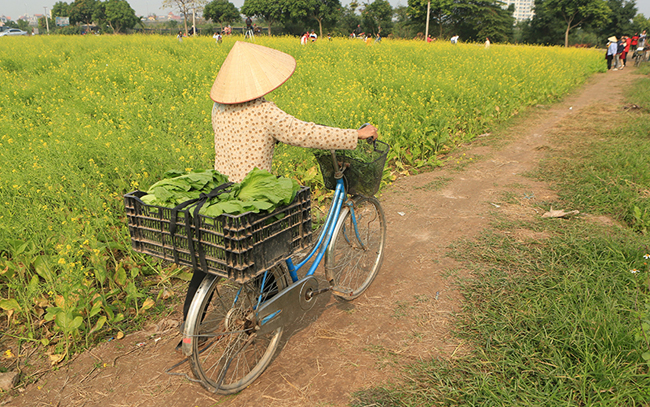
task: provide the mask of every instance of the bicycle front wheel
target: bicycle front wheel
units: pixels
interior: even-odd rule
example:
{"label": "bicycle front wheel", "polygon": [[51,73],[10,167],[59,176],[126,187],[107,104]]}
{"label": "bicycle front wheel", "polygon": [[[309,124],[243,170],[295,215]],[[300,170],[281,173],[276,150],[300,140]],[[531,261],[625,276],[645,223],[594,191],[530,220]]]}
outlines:
{"label": "bicycle front wheel", "polygon": [[266,272],[266,279],[263,274],[244,284],[237,284],[231,281],[211,276],[211,282],[206,279],[207,289],[197,291],[204,295],[194,300],[202,302],[200,306],[188,316],[188,320],[192,342],[191,366],[195,375],[207,390],[220,394],[231,394],[241,391],[253,382],[263,372],[270,362],[278,346],[282,333],[282,326],[265,335],[258,336],[256,332],[259,326],[255,313],[262,303],[269,300],[280,291],[287,286],[286,266],[277,266]]}
{"label": "bicycle front wheel", "polygon": [[370,285],[380,269],[383,258],[386,230],[386,223],[384,213],[378,200],[373,197],[356,197],[353,202],[352,208],[340,218],[336,226],[332,240],[328,248],[325,265],[327,278],[334,287],[334,294],[338,297],[345,300],[353,300],[362,294]]}

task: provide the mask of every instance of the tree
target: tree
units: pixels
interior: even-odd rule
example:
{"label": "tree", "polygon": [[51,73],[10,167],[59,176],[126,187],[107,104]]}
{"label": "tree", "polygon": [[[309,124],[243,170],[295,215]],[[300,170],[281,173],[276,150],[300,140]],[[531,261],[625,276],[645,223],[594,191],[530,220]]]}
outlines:
{"label": "tree", "polygon": [[376,0],[371,3],[366,5],[366,6],[362,11],[362,15],[363,25],[367,32],[379,33],[380,27],[386,32],[390,32],[392,26],[393,8],[387,0]]}
{"label": "tree", "polygon": [[409,7],[401,5],[394,8],[393,19],[395,22],[393,26],[392,34],[397,37],[402,38],[411,38],[412,36],[411,24],[412,24],[411,20],[409,19],[408,8]]}
{"label": "tree", "polygon": [[610,10],[605,0],[545,0],[544,6],[550,15],[565,22],[565,47],[568,47],[570,31],[576,27],[580,27],[586,24],[601,25],[607,22],[610,14]]}
{"label": "tree", "polygon": [[264,19],[268,26],[269,35],[271,35],[271,29],[272,25],[280,21],[286,15],[285,5],[285,1],[271,0],[245,0],[245,1],[240,10],[245,15],[249,17],[255,17]]}
{"label": "tree", "polygon": [[96,13],[96,9],[98,5],[98,0],[75,0],[70,6],[70,23],[73,24],[85,23],[86,25],[90,25],[93,20],[93,14]]}
{"label": "tree", "polygon": [[340,17],[338,26],[343,34],[349,35],[351,33],[355,30],[357,26],[361,24],[361,19],[359,15],[357,15],[356,10],[360,5],[354,0],[347,6],[342,8],[342,12]]}
{"label": "tree", "polygon": [[535,13],[529,25],[523,27],[522,32],[523,41],[526,43],[552,45],[560,45],[562,42],[562,38],[565,30],[564,23],[553,15],[545,6],[545,0],[536,0],[534,9]]}
{"label": "tree", "polygon": [[637,14],[633,19],[633,32],[636,33],[640,33],[645,30],[650,30],[650,19],[648,19],[643,15],[645,14]]}
{"label": "tree", "polygon": [[335,24],[341,14],[341,9],[342,7],[339,0],[292,0],[287,2],[287,7],[290,14],[293,18],[302,18],[306,17],[314,19],[319,23],[319,30],[321,38],[323,37],[323,23],[331,24]]}
{"label": "tree", "polygon": [[[443,27],[452,23],[455,4],[454,0],[431,0],[430,9],[430,23],[437,25],[439,29],[439,37],[443,36]],[[408,0],[408,12],[411,19],[414,22],[424,25],[426,21],[426,13],[428,4],[428,0]]]}
{"label": "tree", "polygon": [[238,9],[232,3],[227,0],[213,0],[204,7],[203,17],[207,20],[211,20],[215,23],[219,23],[222,29],[224,25],[229,24],[240,19],[240,15]]}
{"label": "tree", "polygon": [[188,33],[187,22],[187,16],[190,12],[195,11],[201,11],[203,7],[207,2],[207,0],[163,0],[162,4],[162,8],[170,8],[178,10],[181,15],[183,16],[184,20],[185,35],[189,34]]}
{"label": "tree", "polygon": [[70,17],[71,7],[69,4],[61,1],[57,1],[53,6],[51,10],[51,16],[54,17]]}
{"label": "tree", "polygon": [[457,21],[457,29],[463,38],[476,41],[483,41],[488,37],[491,42],[507,42],[513,39],[515,19],[513,15],[515,9],[513,3],[506,8],[502,8],[503,2],[496,0],[468,0],[463,7],[456,7],[454,17]]}
{"label": "tree", "polygon": [[103,4],[105,4],[105,15],[106,23],[112,28],[114,33],[119,33],[122,29],[133,28],[140,20],[136,15],[134,11],[126,0],[109,0]]}
{"label": "tree", "polygon": [[598,31],[603,40],[613,35],[619,36],[624,35],[632,35],[633,25],[632,20],[635,16],[637,12],[636,6],[634,1],[618,0],[608,0],[607,4],[611,12],[610,17],[610,21],[602,26]]}

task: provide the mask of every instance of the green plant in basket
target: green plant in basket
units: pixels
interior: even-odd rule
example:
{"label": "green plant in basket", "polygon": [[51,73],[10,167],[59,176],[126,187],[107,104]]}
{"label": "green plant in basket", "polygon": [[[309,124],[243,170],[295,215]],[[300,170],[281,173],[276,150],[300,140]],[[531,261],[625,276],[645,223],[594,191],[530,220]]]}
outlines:
{"label": "green plant in basket", "polygon": [[[240,183],[224,186],[223,192],[210,196],[200,208],[199,213],[204,216],[217,217],[224,213],[236,215],[248,212],[272,211],[281,206],[290,204],[293,200],[300,187],[296,180],[283,177],[278,177],[265,170],[254,168]],[[172,170],[165,174],[169,177],[153,184],[141,199],[145,204],[169,207],[173,207],[191,200],[198,200],[185,208],[192,212],[202,194],[208,194],[216,188],[224,184],[229,180],[226,176],[214,170],[187,172]]]}
{"label": "green plant in basket", "polygon": [[[389,148],[388,144],[379,141],[375,141],[371,143],[365,143],[361,142],[357,144],[357,148],[353,150],[337,150],[336,155],[339,167],[343,167],[344,171],[344,179],[347,192],[353,195],[358,194],[368,196],[372,196],[378,191],[381,180],[383,176],[384,168]],[[329,189],[335,189],[336,185],[336,181],[334,175],[335,171],[332,160],[330,151],[321,150],[317,150],[315,156],[320,166],[325,187]]]}

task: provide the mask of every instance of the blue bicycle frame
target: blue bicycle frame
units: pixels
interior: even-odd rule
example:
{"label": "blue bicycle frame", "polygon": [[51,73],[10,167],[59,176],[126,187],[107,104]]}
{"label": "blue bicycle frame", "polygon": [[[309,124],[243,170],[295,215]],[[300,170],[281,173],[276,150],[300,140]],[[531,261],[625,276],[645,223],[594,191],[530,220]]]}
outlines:
{"label": "blue bicycle frame", "polygon": [[316,269],[320,263],[332,238],[343,204],[346,200],[346,196],[343,178],[338,178],[332,204],[321,233],[316,244],[310,253],[299,264],[295,265],[291,259],[287,259],[286,263],[293,282],[298,281],[297,270],[302,267],[311,260],[314,255],[317,255],[306,275],[310,276],[314,274]]}

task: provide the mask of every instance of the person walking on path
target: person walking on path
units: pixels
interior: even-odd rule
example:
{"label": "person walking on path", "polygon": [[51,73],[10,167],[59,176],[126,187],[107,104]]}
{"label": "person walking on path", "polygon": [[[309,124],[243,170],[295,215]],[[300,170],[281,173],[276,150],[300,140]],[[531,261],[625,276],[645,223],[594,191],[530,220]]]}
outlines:
{"label": "person walking on path", "polygon": [[[609,41],[606,55],[607,65],[607,69],[610,70],[612,69],[612,62],[617,52],[618,45],[617,44],[617,40],[615,36],[613,36],[608,38],[608,42]],[[614,70],[618,70],[614,65]]]}

